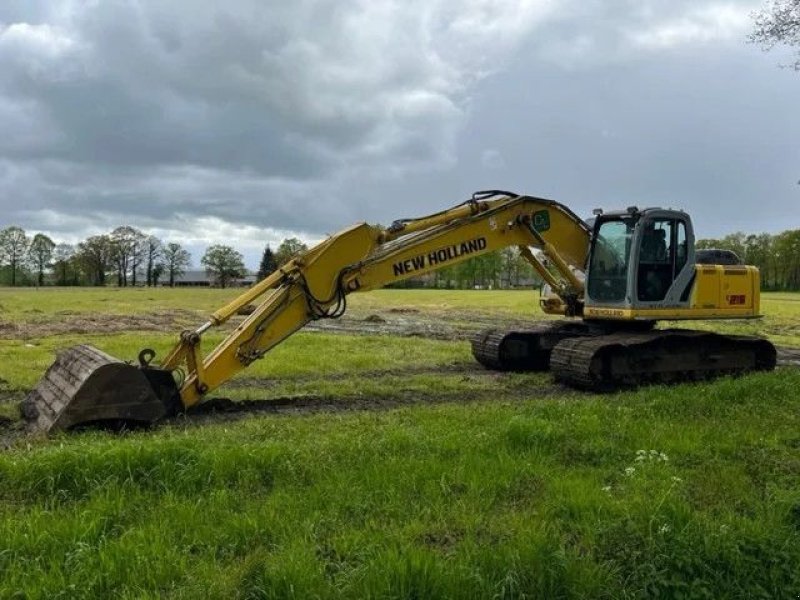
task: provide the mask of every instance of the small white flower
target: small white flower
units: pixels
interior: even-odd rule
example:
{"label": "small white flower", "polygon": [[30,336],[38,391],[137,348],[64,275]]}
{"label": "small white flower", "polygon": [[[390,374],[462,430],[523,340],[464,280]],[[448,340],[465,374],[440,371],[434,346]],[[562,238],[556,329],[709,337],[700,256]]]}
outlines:
{"label": "small white flower", "polygon": [[633,476],[636,470],[634,467],[626,467],[624,471],[625,475],[629,477]]}
{"label": "small white flower", "polygon": [[637,462],[651,461],[654,462],[666,462],[669,460],[667,455],[663,452],[653,449],[649,450],[637,450],[635,460]]}
{"label": "small white flower", "polygon": [[677,483],[682,483],[683,479],[677,476],[672,476],[671,479],[674,483],[679,484]]}
{"label": "small white flower", "polygon": [[603,491],[609,494],[612,488],[610,485],[606,485],[601,488],[602,490]]}
{"label": "small white flower", "polygon": [[660,534],[664,534],[669,532],[671,528],[670,528],[669,524],[664,523],[666,524],[663,524],[659,527],[658,532]]}

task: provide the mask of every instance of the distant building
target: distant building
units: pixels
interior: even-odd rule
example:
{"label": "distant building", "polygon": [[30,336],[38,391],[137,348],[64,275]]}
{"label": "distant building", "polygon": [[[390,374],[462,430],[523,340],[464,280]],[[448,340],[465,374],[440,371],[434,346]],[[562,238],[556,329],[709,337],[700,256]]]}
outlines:
{"label": "distant building", "polygon": [[[204,270],[187,270],[185,273],[175,278],[175,287],[212,287],[214,283],[213,278]],[[247,275],[243,278],[231,282],[230,287],[248,287],[253,285],[256,281],[256,273],[248,271]],[[162,277],[160,281],[162,285],[169,285],[169,280]]]}
{"label": "distant building", "polygon": [[[211,279],[205,270],[189,270],[176,277],[174,282],[175,286],[188,287],[195,287],[199,286],[210,287],[212,283]],[[161,279],[162,284],[169,285],[168,277],[167,279]]]}

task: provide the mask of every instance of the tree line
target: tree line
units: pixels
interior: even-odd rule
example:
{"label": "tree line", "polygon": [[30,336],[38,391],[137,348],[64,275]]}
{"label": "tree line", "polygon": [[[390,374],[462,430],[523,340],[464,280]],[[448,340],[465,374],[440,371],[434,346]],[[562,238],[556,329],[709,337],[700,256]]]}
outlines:
{"label": "tree line", "polygon": [[[484,289],[527,287],[539,284],[540,280],[528,262],[522,258],[516,248],[508,248],[503,250],[472,258],[452,267],[443,268],[429,274],[395,283],[392,287],[401,288]],[[259,280],[265,277],[294,256],[308,249],[306,245],[295,238],[284,240],[275,253],[268,244],[263,251],[257,276]]]}
{"label": "tree line", "polygon": [[[11,226],[0,230],[0,285],[56,285],[63,286],[96,285],[139,286],[174,285],[191,265],[191,254],[178,243],[164,241],[130,226],[120,226],[107,234],[92,236],[77,244],[57,243],[42,232],[29,236],[21,227]],[[789,230],[775,235],[734,233],[719,239],[700,239],[696,245],[698,249],[715,248],[734,251],[745,263],[757,266],[761,273],[762,288],[766,290],[800,290],[800,230]],[[514,247],[483,255],[426,275],[395,284],[396,287],[423,287],[453,289],[500,289],[539,286],[539,276]],[[229,245],[215,244],[207,248],[200,261],[215,286],[226,287],[247,275],[242,254]],[[261,280],[300,252],[307,250],[307,246],[296,238],[284,239],[274,252],[269,244],[263,251],[256,278]]]}
{"label": "tree line", "polygon": [[758,267],[760,271],[762,289],[772,291],[800,291],[800,230],[789,230],[773,235],[765,233],[759,234],[748,234],[737,232],[718,239],[701,239],[695,244],[698,249],[718,248],[733,251],[744,263]]}
{"label": "tree line", "polygon": [[[120,287],[169,285],[174,286],[190,267],[192,259],[190,252],[177,242],[167,242],[128,225],[118,227],[107,234],[91,236],[76,244],[58,243],[44,233],[29,235],[20,226],[10,226],[0,230],[0,284],[15,286],[51,285],[64,286],[101,286],[115,284]],[[215,286],[226,287],[247,275],[243,255],[230,245],[216,244],[208,247],[199,261]],[[296,253],[306,249],[305,245],[294,237],[283,241],[275,252],[267,247],[264,254],[270,259],[261,265],[258,277],[264,277]]]}
{"label": "tree line", "polygon": [[520,254],[516,247],[508,248],[474,257],[452,266],[443,268],[426,275],[394,284],[393,287],[408,288],[463,289],[508,289],[537,287],[541,284],[541,280],[532,267]]}
{"label": "tree line", "polygon": [[[92,286],[116,285],[120,287],[174,285],[191,265],[191,253],[178,243],[165,241],[128,225],[118,227],[109,233],[90,237],[76,244],[58,243],[41,232],[30,237],[20,226],[10,226],[0,231],[0,284],[15,286],[23,285]],[[538,284],[538,279],[530,266],[515,249],[509,249],[473,258],[458,265],[442,269],[429,275],[398,283],[397,287],[431,287],[457,289],[521,287]],[[207,248],[200,261],[215,286],[226,287],[247,274],[242,254],[229,245],[216,244]],[[287,238],[274,251],[269,244],[264,248],[256,276],[257,280],[263,279],[296,255],[307,250],[307,245],[296,238]]]}
{"label": "tree line", "polygon": [[0,282],[9,285],[58,285],[62,286],[105,285],[114,282],[121,287],[141,285],[155,286],[163,279],[171,285],[186,271],[191,261],[190,253],[176,242],[166,242],[130,226],[121,226],[106,234],[91,236],[76,244],[58,243],[44,233],[37,233],[31,237],[19,226],[10,226],[0,231]]}

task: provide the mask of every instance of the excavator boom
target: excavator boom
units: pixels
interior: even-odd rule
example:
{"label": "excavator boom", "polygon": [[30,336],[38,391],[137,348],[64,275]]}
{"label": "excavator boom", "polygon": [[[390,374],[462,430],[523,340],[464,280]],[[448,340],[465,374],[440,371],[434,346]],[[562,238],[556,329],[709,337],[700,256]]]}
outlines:
{"label": "excavator boom", "polygon": [[[453,265],[470,258],[512,246],[541,248],[556,267],[559,277],[530,254],[536,268],[548,274],[565,301],[561,312],[580,313],[579,299],[582,285],[572,272],[583,267],[590,243],[590,228],[567,207],[555,201],[503,192],[478,192],[470,200],[448,210],[416,219],[402,219],[385,228],[361,223],[332,236],[291,261],[217,311],[197,329],[182,332],[176,345],[157,367],[151,364],[152,355],[143,350],[138,365],[127,364],[86,345],[65,349],[24,403],[24,413],[42,430],[68,429],[89,423],[149,423],[200,402],[202,398],[311,321],[342,316],[350,293],[366,291]],[[201,354],[202,334],[228,321],[241,307],[256,302],[256,309],[206,357]]]}

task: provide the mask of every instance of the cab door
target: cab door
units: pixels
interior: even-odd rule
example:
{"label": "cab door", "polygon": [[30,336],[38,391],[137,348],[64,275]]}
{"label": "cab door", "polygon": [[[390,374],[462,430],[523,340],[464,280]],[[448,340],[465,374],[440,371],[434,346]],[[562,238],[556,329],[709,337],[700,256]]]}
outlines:
{"label": "cab door", "polygon": [[634,305],[645,306],[679,306],[688,303],[688,296],[683,298],[686,287],[691,284],[692,275],[694,271],[693,264],[694,243],[690,220],[685,214],[668,211],[659,211],[653,215],[649,214],[639,222],[638,240],[638,252],[633,289],[635,290]]}

